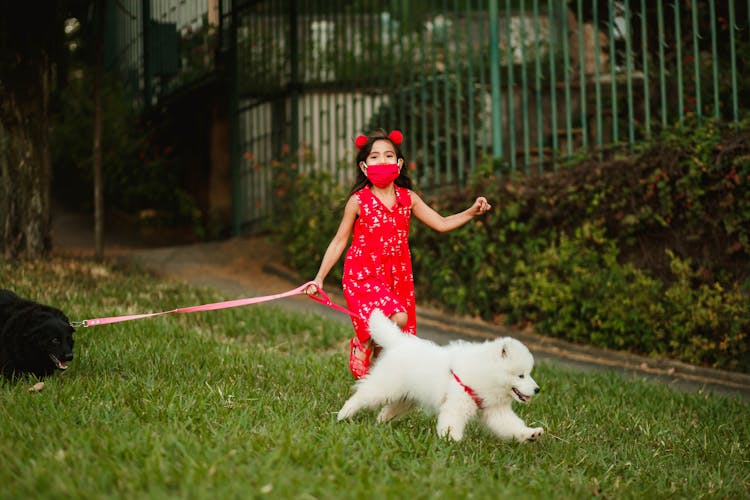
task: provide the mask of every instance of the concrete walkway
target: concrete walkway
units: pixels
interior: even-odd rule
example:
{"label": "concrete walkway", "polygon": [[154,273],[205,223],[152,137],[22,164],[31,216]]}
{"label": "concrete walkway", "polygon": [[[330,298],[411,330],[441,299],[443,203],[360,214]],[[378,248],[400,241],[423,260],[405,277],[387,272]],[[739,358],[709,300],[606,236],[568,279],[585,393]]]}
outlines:
{"label": "concrete walkway", "polygon": [[[154,248],[140,242],[132,234],[127,238],[116,234],[105,236],[105,254],[107,258],[124,259],[165,278],[218,289],[230,298],[240,298],[280,293],[295,288],[311,278],[301,277],[285,267],[273,242],[266,237],[236,238],[215,242]],[[703,368],[667,360],[659,360],[574,344],[524,331],[511,330],[501,326],[469,318],[458,318],[421,306],[417,311],[419,335],[441,344],[457,339],[479,340],[511,335],[526,343],[538,362],[580,370],[615,370],[627,378],[646,378],[684,391],[720,394],[750,402],[750,375]],[[53,220],[53,237],[55,252],[60,255],[93,255],[93,238],[90,221],[81,216],[59,213]],[[349,317],[301,295],[277,301],[276,305],[298,311],[305,311],[349,324]],[[346,305],[336,284],[326,286],[326,291],[336,303]]]}

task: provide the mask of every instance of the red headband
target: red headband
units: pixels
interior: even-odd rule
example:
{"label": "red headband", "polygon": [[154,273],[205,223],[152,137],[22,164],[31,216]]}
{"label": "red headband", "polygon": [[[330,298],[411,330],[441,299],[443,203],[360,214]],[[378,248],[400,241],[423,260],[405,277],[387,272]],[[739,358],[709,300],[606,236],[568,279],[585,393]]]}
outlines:
{"label": "red headband", "polygon": [[[403,141],[403,135],[401,131],[397,130],[392,130],[388,135],[388,139],[392,141],[396,145],[400,145]],[[355,140],[355,145],[357,149],[361,149],[368,143],[369,137],[362,135],[358,135]]]}

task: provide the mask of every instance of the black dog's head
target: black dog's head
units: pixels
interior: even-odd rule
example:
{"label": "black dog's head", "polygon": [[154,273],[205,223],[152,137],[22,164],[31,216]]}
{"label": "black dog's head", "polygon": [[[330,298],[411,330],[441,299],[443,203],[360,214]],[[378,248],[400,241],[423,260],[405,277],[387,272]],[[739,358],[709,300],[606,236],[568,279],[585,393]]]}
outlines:
{"label": "black dog's head", "polygon": [[36,357],[40,358],[36,364],[41,367],[45,362],[51,365],[50,374],[54,369],[67,370],[67,363],[73,360],[73,349],[74,343],[73,334],[74,330],[67,321],[57,316],[53,316],[46,319],[36,326],[30,331],[29,337],[36,349]]}
{"label": "black dog's head", "polygon": [[73,359],[73,349],[74,345],[73,334],[74,330],[66,316],[58,309],[19,297],[9,290],[0,290],[0,372],[10,379],[28,372],[39,377],[50,375],[57,370],[65,370]]}

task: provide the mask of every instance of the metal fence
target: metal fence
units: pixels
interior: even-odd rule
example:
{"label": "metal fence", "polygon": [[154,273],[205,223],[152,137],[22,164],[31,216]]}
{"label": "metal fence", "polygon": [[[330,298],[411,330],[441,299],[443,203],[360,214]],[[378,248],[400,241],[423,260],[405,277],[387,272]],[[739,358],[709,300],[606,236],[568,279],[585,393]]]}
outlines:
{"label": "metal fence", "polygon": [[210,74],[216,70],[215,58],[216,50],[219,46],[221,23],[219,0],[107,0],[105,4],[104,53],[104,68],[118,75],[131,90],[135,106],[141,108],[153,106],[169,94]]}
{"label": "metal fence", "polygon": [[[419,190],[458,187],[485,168],[526,174],[557,168],[568,158],[580,152],[638,143],[662,128],[686,119],[699,121],[712,118],[738,121],[750,103],[750,0],[413,0],[135,1],[134,18],[149,9],[154,22],[176,26],[181,55],[186,19],[201,19],[199,46],[215,44],[225,59],[233,134],[235,231],[251,229],[273,211],[273,196],[270,186],[275,162],[299,150],[310,153],[297,160],[300,171],[324,171],[346,185],[354,172],[353,137],[372,128],[400,129],[405,133],[405,151]],[[180,55],[176,72],[145,73],[143,67],[159,66],[152,62],[155,56],[148,49],[134,72],[147,103],[180,84],[185,69]],[[152,29],[151,40],[163,38],[162,28]],[[198,6],[184,18],[173,12]],[[164,48],[147,40],[141,47]],[[200,68],[213,67],[211,58]]]}

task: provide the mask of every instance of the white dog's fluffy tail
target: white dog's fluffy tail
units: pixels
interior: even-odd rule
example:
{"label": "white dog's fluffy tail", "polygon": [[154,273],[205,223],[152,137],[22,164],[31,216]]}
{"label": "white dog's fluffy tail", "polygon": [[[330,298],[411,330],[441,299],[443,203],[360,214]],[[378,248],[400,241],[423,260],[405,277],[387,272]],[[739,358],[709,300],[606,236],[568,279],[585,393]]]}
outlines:
{"label": "white dog's fluffy tail", "polygon": [[402,331],[395,323],[385,316],[382,311],[377,309],[372,312],[369,321],[369,327],[372,337],[376,343],[385,348],[388,348],[397,344],[401,341],[413,337]]}

